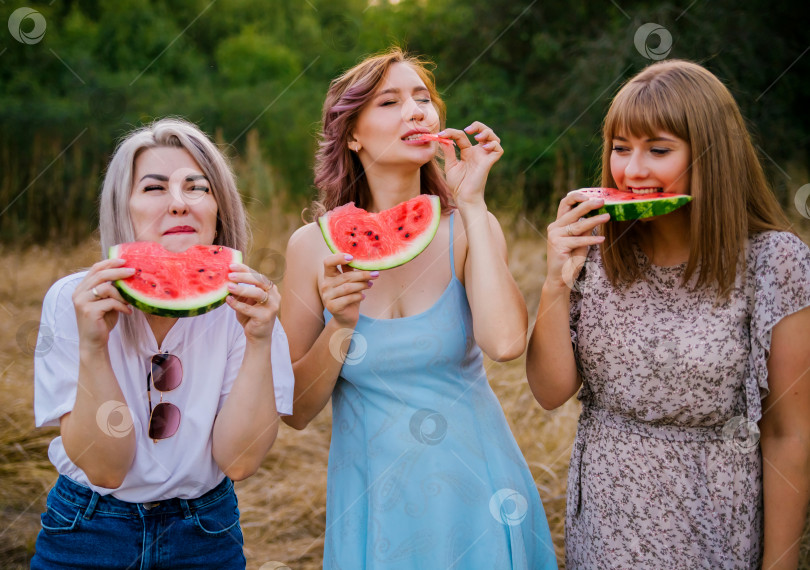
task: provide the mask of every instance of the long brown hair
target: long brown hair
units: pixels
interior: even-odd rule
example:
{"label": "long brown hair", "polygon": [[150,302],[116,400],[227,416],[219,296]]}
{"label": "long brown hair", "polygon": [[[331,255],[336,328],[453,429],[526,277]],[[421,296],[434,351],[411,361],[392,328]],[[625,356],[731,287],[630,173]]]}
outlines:
{"label": "long brown hair", "polygon": [[[394,47],[382,53],[368,57],[332,81],[324,102],[319,147],[315,159],[315,185],[319,191],[319,200],[313,204],[312,213],[314,218],[329,210],[352,201],[360,208],[367,208],[371,200],[370,191],[363,167],[358,157],[348,148],[349,138],[363,109],[371,100],[378,87],[384,79],[389,68],[396,63],[406,63],[414,69],[428,89],[431,101],[438,113],[443,128],[445,120],[445,106],[436,89],[430,63]],[[450,192],[436,157],[420,168],[421,193],[439,195],[443,213],[450,209]]]}
{"label": "long brown hair", "polygon": [[[689,143],[691,152],[689,175],[692,201],[688,206],[690,221],[690,252],[683,279],[685,285],[697,270],[696,288],[715,286],[719,296],[726,296],[734,282],[738,263],[746,263],[743,254],[748,238],[758,232],[770,230],[787,231],[789,224],[767,181],[739,109],[732,95],[719,79],[701,65],[681,60],[656,62],[644,69],[624,85],[613,100],[603,124],[602,187],[617,187],[609,166],[614,136],[656,136],[658,131],[666,131]],[[632,250],[643,230],[643,224],[636,222],[607,222],[603,231],[606,238],[601,250],[608,277],[615,286],[626,285],[642,278],[643,272]]]}

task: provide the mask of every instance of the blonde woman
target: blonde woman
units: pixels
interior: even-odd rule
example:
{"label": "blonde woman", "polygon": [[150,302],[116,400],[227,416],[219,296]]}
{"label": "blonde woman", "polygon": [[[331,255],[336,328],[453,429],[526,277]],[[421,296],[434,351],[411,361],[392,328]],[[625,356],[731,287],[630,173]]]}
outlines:
{"label": "blonde woman", "polygon": [[[291,414],[293,380],[286,335],[276,319],[280,297],[273,283],[243,264],[231,265],[228,304],[198,317],[180,319],[144,314],[127,303],[110,282],[133,275],[117,258],[97,262],[90,270],[65,277],[51,287],[43,303],[41,331],[53,332],[52,347],[35,358],[35,413],[37,426],[60,426],[60,434],[50,445],[49,456],[60,475],[48,498],[31,568],[245,568],[234,483],[253,474],[276,438],[279,414]],[[177,119],[162,119],[131,133],[121,141],[109,165],[101,194],[101,252],[118,242],[153,241],[176,253],[196,244],[218,244],[242,250],[247,246],[246,220],[235,181],[225,158],[209,138],[194,125]]]}
{"label": "blonde woman", "polygon": [[528,352],[527,375],[533,394],[545,409],[558,408],[578,391],[583,407],[569,470],[565,544],[567,568],[796,568],[810,490],[810,251],[790,229],[767,183],[735,101],[720,81],[703,67],[683,60],[653,63],[628,82],[616,96],[605,119],[602,185],[640,194],[661,191],[692,195],[692,204],[666,215],[636,222],[612,222],[607,215],[582,218],[603,203],[574,193],[561,200],[556,221],[548,227],[548,271]]}

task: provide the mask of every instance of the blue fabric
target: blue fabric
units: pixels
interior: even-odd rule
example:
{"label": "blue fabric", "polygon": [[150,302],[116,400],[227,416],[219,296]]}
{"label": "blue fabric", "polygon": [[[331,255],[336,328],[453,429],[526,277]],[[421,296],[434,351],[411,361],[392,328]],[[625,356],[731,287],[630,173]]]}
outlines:
{"label": "blue fabric", "polygon": [[487,381],[480,350],[473,338],[471,314],[465,291],[453,268],[452,215],[450,221],[452,279],[438,301],[424,313],[398,319],[373,319],[361,314],[332,397],[333,423],[328,470],[324,569],[381,569],[390,570],[447,568],[468,570],[531,569],[557,568],[546,517],[534,481],[497,400]]}
{"label": "blue fabric", "polygon": [[240,529],[236,495],[231,480],[226,478],[215,488],[197,499],[172,499],[153,504],[129,503],[110,496],[103,496],[64,476],[60,476],[47,498],[47,511],[41,516],[42,528],[37,539],[31,569],[170,569],[245,569],[246,563],[243,553],[243,537]]}

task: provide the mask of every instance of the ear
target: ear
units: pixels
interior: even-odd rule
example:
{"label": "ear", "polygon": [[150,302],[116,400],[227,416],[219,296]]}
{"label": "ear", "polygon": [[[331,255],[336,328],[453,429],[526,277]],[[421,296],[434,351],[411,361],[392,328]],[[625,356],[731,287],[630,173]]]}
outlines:
{"label": "ear", "polygon": [[354,139],[354,137],[350,136],[350,139],[348,143],[348,148],[354,152],[356,153],[360,151],[362,147],[361,143]]}

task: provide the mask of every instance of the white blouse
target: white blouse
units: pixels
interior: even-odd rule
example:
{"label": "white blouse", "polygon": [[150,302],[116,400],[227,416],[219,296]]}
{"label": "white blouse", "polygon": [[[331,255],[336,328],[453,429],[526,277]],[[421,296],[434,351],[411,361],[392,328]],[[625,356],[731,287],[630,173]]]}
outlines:
{"label": "white blouse", "polygon": [[[92,485],[83,471],[68,458],[60,436],[50,443],[49,458],[59,473],[102,494],[131,502],[151,502],[175,497],[187,499],[198,497],[217,485],[225,477],[212,456],[212,438],[214,421],[232,387],[242,362],[246,342],[243,329],[231,307],[224,305],[203,315],[179,319],[167,334],[159,350],[151,331],[147,331],[149,354],[136,354],[133,348],[126,352],[117,326],[111,331],[108,344],[111,362],[126,401],[122,403],[111,402],[99,410],[97,420],[102,429],[113,435],[135,429],[136,451],[133,463],[120,488],[110,489]],[[87,272],[83,272],[64,277],[52,286],[44,299],[35,362],[35,388],[34,401],[36,426],[58,426],[60,417],[72,410],[76,397],[79,367],[79,334],[71,295]],[[181,418],[177,434],[156,442],[148,437],[149,407],[146,389],[152,354],[167,352],[180,358],[183,370],[182,382],[175,390],[162,393],[151,387],[152,408],[161,401],[171,402],[180,409]],[[280,414],[291,415],[294,381],[287,337],[278,319],[274,326],[272,342],[272,368],[277,410]],[[125,424],[115,408],[124,403],[131,411],[132,425]]]}

